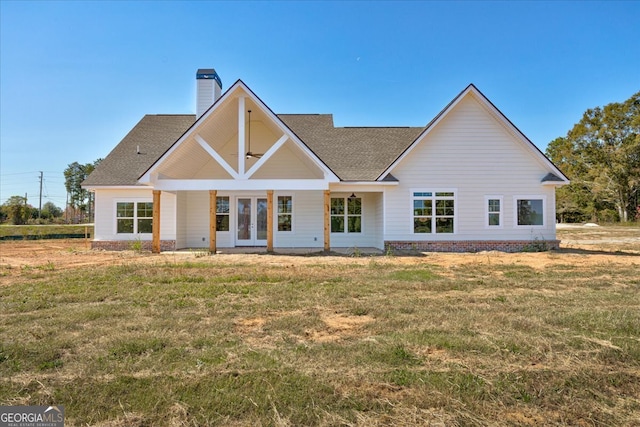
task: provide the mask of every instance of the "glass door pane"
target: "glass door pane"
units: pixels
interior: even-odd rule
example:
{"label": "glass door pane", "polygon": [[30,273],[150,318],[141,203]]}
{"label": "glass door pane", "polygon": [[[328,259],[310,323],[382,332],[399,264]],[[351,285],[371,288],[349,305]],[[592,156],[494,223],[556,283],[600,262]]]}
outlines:
{"label": "glass door pane", "polygon": [[266,198],[258,198],[256,205],[257,210],[256,214],[257,218],[256,222],[257,226],[256,233],[256,240],[267,240],[267,210],[268,210]]}
{"label": "glass door pane", "polygon": [[237,201],[237,237],[238,243],[243,243],[240,241],[244,241],[244,243],[251,243],[252,238],[251,231],[251,198],[239,198]]}

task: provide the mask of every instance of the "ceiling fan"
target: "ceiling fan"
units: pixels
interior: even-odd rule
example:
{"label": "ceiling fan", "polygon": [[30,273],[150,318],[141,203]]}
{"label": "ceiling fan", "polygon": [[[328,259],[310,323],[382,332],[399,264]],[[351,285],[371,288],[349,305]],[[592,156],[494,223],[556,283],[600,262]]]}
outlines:
{"label": "ceiling fan", "polygon": [[263,153],[253,153],[251,150],[251,110],[247,110],[248,114],[248,119],[249,123],[248,128],[248,150],[245,156],[247,160],[248,159],[253,158],[259,159],[265,154]]}

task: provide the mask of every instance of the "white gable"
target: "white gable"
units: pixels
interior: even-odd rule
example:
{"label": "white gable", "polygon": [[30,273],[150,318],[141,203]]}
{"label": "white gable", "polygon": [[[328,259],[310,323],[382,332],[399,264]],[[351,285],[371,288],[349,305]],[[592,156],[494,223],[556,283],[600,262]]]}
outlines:
{"label": "white gable", "polygon": [[[150,184],[159,189],[250,188],[261,188],[259,180],[267,182],[275,188],[287,188],[287,183],[278,180],[305,180],[313,187],[328,188],[328,183],[340,181],[321,160],[302,143],[261,100],[239,80],[207,111],[197,121],[139,180],[142,184]],[[300,186],[298,182],[290,186]]]}
{"label": "white gable", "polygon": [[[451,162],[444,166],[452,172],[457,170],[456,165],[460,165],[460,156],[464,156],[470,153],[467,149],[478,150],[484,155],[489,154],[489,158],[493,160],[489,169],[493,170],[502,163],[501,158],[507,161],[503,150],[516,150],[524,154],[522,160],[530,165],[536,164],[540,169],[540,183],[549,172],[562,180],[553,182],[557,185],[563,185],[569,182],[565,175],[523,134],[473,85],[470,85],[462,92],[428,125],[423,133],[382,173],[378,179],[380,181],[390,173],[395,173],[394,170],[426,140],[433,139],[428,137],[442,127],[439,124],[454,114],[459,123],[447,130],[449,136],[464,144],[466,148],[462,151],[456,150],[454,146],[444,147]],[[497,140],[493,139],[495,131],[502,136]],[[457,133],[456,129],[465,130]],[[461,115],[459,109],[464,109]],[[481,156],[475,157],[479,161]],[[481,171],[483,166],[478,165]]]}

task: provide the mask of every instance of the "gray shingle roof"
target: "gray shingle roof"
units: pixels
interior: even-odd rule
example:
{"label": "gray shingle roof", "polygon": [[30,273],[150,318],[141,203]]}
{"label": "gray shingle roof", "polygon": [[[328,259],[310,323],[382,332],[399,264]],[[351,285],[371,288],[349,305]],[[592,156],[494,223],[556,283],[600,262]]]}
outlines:
{"label": "gray shingle roof", "polygon": [[[343,128],[334,128],[332,114],[285,114],[277,116],[343,181],[373,181],[411,144],[424,128],[365,127]],[[136,185],[138,178],[150,168],[195,122],[195,115],[146,115],[142,119],[98,166],[92,174],[84,181],[83,185],[90,186]],[[138,145],[140,149],[140,155],[136,152]]]}
{"label": "gray shingle roof", "polygon": [[334,127],[332,114],[316,115],[291,115],[283,114],[278,116],[330,169],[344,181],[372,181],[377,179],[380,175],[416,138],[425,128],[418,127]]}
{"label": "gray shingle roof", "polygon": [[[82,184],[86,186],[136,185],[139,177],[152,166],[154,162],[168,150],[173,144],[195,121],[195,115],[145,115],[124,138],[95,169]],[[136,154],[138,146],[141,154]]]}

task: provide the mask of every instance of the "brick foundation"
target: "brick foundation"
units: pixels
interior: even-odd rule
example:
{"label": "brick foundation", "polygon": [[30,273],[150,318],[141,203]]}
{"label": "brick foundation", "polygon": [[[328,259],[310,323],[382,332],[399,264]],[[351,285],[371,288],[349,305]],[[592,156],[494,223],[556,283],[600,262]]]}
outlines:
{"label": "brick foundation", "polygon": [[392,249],[402,251],[441,252],[466,252],[499,251],[512,253],[515,252],[525,252],[529,251],[534,252],[552,250],[559,250],[560,240],[546,240],[524,241],[518,240],[508,241],[504,241],[468,240],[470,241],[385,241],[385,249]]}
{"label": "brick foundation", "polygon": [[[140,241],[132,240],[130,241],[92,241],[91,244],[92,249],[99,249],[104,250],[119,251],[140,249],[146,251],[152,251],[152,241]],[[174,251],[176,248],[176,240],[161,240],[161,251]]]}

